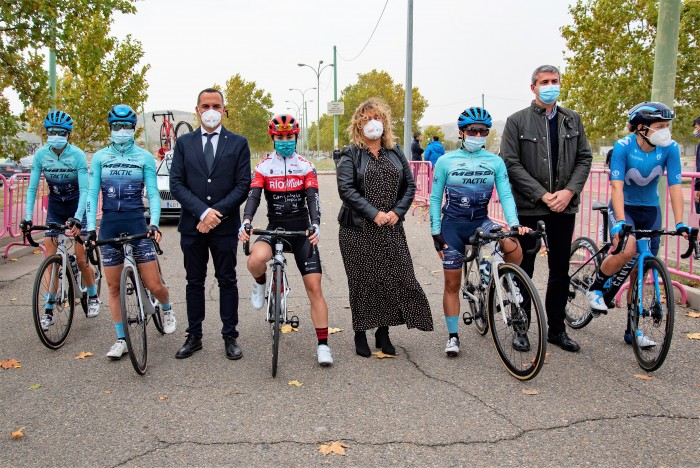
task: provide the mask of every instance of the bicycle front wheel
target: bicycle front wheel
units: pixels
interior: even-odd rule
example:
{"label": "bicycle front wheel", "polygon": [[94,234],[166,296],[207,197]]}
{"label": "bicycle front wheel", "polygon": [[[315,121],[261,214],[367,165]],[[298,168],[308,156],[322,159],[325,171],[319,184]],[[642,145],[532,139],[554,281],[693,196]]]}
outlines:
{"label": "bicycle front wheel", "polygon": [[572,243],[569,266],[569,274],[570,278],[568,290],[567,303],[565,307],[565,320],[568,326],[574,329],[581,329],[590,323],[593,318],[589,301],[586,296],[586,292],[595,279],[596,273],[600,266],[601,260],[598,254],[598,248],[592,239],[585,237],[579,237]]}
{"label": "bicycle front wheel", "polygon": [[272,288],[269,299],[270,315],[271,319],[272,351],[272,377],[276,377],[277,373],[279,349],[280,331],[280,322],[282,315],[282,300],[283,274],[280,265],[273,266]]}
{"label": "bicycle front wheel", "polygon": [[62,255],[55,254],[44,259],[37,272],[33,287],[32,307],[33,311],[33,319],[36,331],[42,343],[50,349],[58,349],[63,345],[71,329],[75,307],[73,285],[71,278],[63,264]]}
{"label": "bicycle front wheel", "polygon": [[498,277],[493,275],[488,294],[488,320],[495,348],[502,362],[511,375],[520,380],[530,380],[538,374],[544,363],[546,352],[546,325],[543,306],[533,283],[527,275],[519,266],[508,263],[498,265]]}
{"label": "bicycle front wheel", "polygon": [[[99,298],[101,291],[102,267],[100,249],[95,249],[94,254],[98,264],[94,265],[88,261],[89,270],[93,272],[95,280],[95,285],[97,289],[97,294]],[[81,305],[85,314],[87,315],[88,307],[88,296],[86,292],[81,299]],[[80,278],[80,287],[82,291],[85,291],[87,287],[84,281],[83,275],[81,273]]]}
{"label": "bicycle front wheel", "polygon": [[124,327],[125,337],[130,359],[134,368],[138,374],[142,375],[146,373],[147,365],[147,338],[146,331],[147,317],[143,314],[141,299],[137,288],[138,274],[130,264],[123,268],[121,275],[120,288],[120,297],[122,322]]}
{"label": "bicycle front wheel", "polygon": [[161,148],[171,149],[171,131],[172,131],[171,127],[167,126],[165,122],[161,124],[160,131],[160,140]]}
{"label": "bicycle front wheel", "polygon": [[[462,296],[467,302],[472,319],[478,332],[483,336],[488,332],[488,321],[486,311],[486,289],[482,286],[480,273],[476,259],[463,265],[464,278],[464,282],[462,286]],[[471,295],[476,296],[476,301],[470,296]]]}
{"label": "bicycle front wheel", "polygon": [[[636,278],[634,282],[632,296],[632,303],[636,307],[629,318],[632,332],[632,344],[636,358],[641,368],[648,372],[655,371],[663,364],[671,345],[674,324],[675,308],[674,292],[669,273],[664,264],[657,257],[647,257],[644,262],[644,274],[642,280],[642,288],[640,292]],[[642,309],[641,314],[638,308],[640,304]]]}

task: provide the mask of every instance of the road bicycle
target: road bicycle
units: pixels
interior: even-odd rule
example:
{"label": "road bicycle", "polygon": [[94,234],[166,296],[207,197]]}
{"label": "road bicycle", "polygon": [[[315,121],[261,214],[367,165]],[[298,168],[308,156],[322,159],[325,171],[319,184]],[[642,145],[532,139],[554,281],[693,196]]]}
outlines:
{"label": "road bicycle", "polygon": [[[499,252],[495,251],[489,262],[482,254],[482,248],[494,241],[518,236],[517,228],[507,231],[497,228],[485,233],[480,227],[470,241],[471,248],[463,263],[463,274],[462,297],[467,300],[469,310],[461,315],[466,326],[474,323],[479,333],[484,336],[490,329],[493,342],[500,359],[510,374],[521,381],[529,380],[537,376],[545,361],[547,328],[543,307],[538,293],[531,279],[518,265],[504,262]],[[525,235],[537,238],[536,246],[527,254],[532,254],[540,251],[542,239],[547,244],[546,232],[544,222],[540,221],[537,229]],[[524,348],[518,349],[513,341],[516,337],[525,337],[530,344]]]}
{"label": "road bicycle", "polygon": [[167,150],[171,150],[174,146],[176,138],[185,134],[193,131],[193,128],[191,124],[185,121],[178,122],[174,128],[172,123],[175,119],[172,111],[167,111],[163,113],[152,113],[152,120],[157,123],[156,116],[162,116],[162,121],[159,134],[161,147]]}
{"label": "road bicycle", "polygon": [[[589,324],[595,315],[585,294],[595,279],[604,258],[608,253],[614,255],[623,250],[630,234],[636,237],[637,251],[636,255],[605,283],[603,290],[604,303],[611,309],[615,307],[615,297],[635,267],[641,264],[643,268],[637,268],[637,276],[631,280],[629,300],[632,307],[628,309],[628,321],[632,335],[632,344],[636,358],[640,367],[649,372],[656,370],[663,364],[671,345],[675,313],[675,302],[673,288],[669,272],[665,264],[651,253],[649,245],[651,237],[660,236],[677,236],[683,234],[676,231],[633,229],[631,225],[626,225],[620,234],[617,248],[610,253],[613,243],[608,241],[608,205],[596,201],[591,208],[600,212],[603,217],[603,244],[599,249],[592,239],[585,237],[579,237],[572,243],[569,271],[570,278],[565,321],[572,329],[580,329]],[[695,250],[695,258],[698,258],[697,240],[698,228],[692,228],[688,240],[690,245],[681,258],[688,258]],[[650,341],[638,340],[636,336],[646,336],[655,345],[648,345]]]}
{"label": "road bicycle", "polygon": [[[148,236],[148,232],[139,234],[131,235],[124,234],[114,238],[99,240],[88,246],[88,255],[91,259],[97,251],[96,247],[103,245],[111,245],[120,248],[124,255],[124,262],[120,280],[120,302],[122,323],[124,324],[125,340],[131,362],[136,372],[141,375],[146,374],[148,361],[147,335],[146,328],[152,317],[155,328],[160,334],[164,334],[163,323],[163,312],[160,304],[144,285],[139,272],[133,253],[133,248],[130,242],[148,238],[153,242],[157,254],[162,255],[162,251],[157,242]],[[160,279],[164,284],[160,263],[156,257]]]}
{"label": "road bicycle", "polygon": [[[269,264],[271,272],[270,280],[266,293],[266,320],[270,325],[272,344],[272,377],[276,377],[277,373],[279,353],[280,327],[287,324],[296,329],[299,325],[299,319],[296,315],[288,316],[287,299],[290,289],[285,269],[286,265],[286,260],[284,256],[284,251],[291,252],[291,246],[284,238],[289,237],[307,237],[307,231],[287,231],[281,228],[272,230],[252,229],[246,228],[246,234],[251,235],[259,235],[270,236],[274,247],[274,254]],[[243,244],[245,256],[249,256],[250,251],[248,241]],[[315,246],[310,246],[308,257],[313,257]],[[312,226],[308,230],[308,236],[312,236],[316,229]]]}
{"label": "road bicycle", "polygon": [[[31,232],[36,231],[60,231],[54,241],[57,246],[57,252],[45,258],[39,267],[34,281],[32,301],[33,319],[36,331],[42,343],[50,349],[58,349],[65,343],[73,322],[74,312],[76,302],[80,303],[86,316],[88,311],[88,293],[85,285],[74,254],[68,252],[72,244],[68,245],[69,237],[65,235],[66,225],[58,223],[48,223],[44,226],[40,225],[32,226],[29,231],[23,234],[27,242],[34,247],[40,246],[32,237]],[[93,258],[89,263],[95,275],[95,282],[99,296],[102,275],[100,255]],[[44,315],[52,316],[52,323],[44,328],[41,322]],[[73,241],[82,244],[82,239],[78,236],[74,236]]]}

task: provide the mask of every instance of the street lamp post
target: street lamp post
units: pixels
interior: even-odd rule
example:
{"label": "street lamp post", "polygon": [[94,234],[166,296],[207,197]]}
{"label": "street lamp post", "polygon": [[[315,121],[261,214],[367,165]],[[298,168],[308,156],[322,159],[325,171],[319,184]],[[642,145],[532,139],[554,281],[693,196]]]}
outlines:
{"label": "street lamp post", "polygon": [[308,123],[308,108],[307,103],[313,103],[313,100],[307,100],[309,101],[304,101],[304,112],[305,130],[306,138],[305,136],[306,145],[306,149],[307,153],[309,152],[310,148],[309,149],[308,128],[309,128]]}
{"label": "street lamp post", "polygon": [[[286,100],[285,103],[293,104],[296,108],[297,110],[296,117],[297,115],[297,120],[302,121],[303,117],[301,113],[301,110],[299,106],[296,102],[292,101]],[[301,147],[303,150],[304,144],[304,136],[302,131],[300,136],[301,142]],[[294,109],[288,107],[287,110],[289,110],[293,111]]]}
{"label": "street lamp post", "polygon": [[[316,87],[312,87],[302,91],[301,89],[293,88],[289,88],[289,91],[298,91],[301,93],[302,97],[302,106],[304,106],[304,103],[308,101],[305,100],[305,93],[311,90],[317,89]],[[305,139],[307,148],[306,149],[308,152],[308,132],[305,132]],[[306,115],[305,116],[304,114],[303,119],[305,123],[307,122]],[[306,123],[307,127],[308,129],[308,123],[307,125]]]}
{"label": "street lamp post", "polygon": [[315,74],[317,78],[317,157],[320,153],[320,75],[325,68],[335,66],[332,64],[328,64],[322,67],[320,66],[323,64],[323,60],[320,60],[318,64],[317,69],[309,65],[301,63],[298,64],[299,67],[307,67],[311,69]]}

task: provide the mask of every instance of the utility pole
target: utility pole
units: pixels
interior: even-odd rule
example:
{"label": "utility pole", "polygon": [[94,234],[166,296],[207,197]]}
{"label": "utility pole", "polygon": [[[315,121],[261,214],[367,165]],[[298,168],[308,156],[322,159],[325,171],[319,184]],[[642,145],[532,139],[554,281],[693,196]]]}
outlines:
{"label": "utility pole", "polygon": [[[334,101],[337,101],[337,48],[334,44],[333,49],[333,58],[334,80]],[[338,126],[338,115],[334,113],[334,149],[339,149]]]}
{"label": "utility pole", "polygon": [[482,100],[482,109],[485,109],[485,97],[483,93],[482,94],[481,96]]}
{"label": "utility pole", "polygon": [[404,152],[408,155],[410,148],[412,137],[412,62],[413,40],[413,0],[408,0],[407,19],[407,39],[406,62],[405,104],[404,131]]}
{"label": "utility pole", "polygon": [[51,102],[51,110],[53,111],[57,109],[56,102],[57,97],[56,76],[56,70],[55,41],[56,40],[55,33],[55,23],[51,22],[51,37],[52,35],[51,47],[49,50],[49,78],[50,82]]}

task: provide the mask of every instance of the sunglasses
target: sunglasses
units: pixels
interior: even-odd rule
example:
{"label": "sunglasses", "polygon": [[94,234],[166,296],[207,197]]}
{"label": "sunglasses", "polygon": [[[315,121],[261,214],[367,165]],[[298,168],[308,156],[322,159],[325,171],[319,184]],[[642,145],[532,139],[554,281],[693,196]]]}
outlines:
{"label": "sunglasses", "polygon": [[69,131],[64,129],[56,128],[48,128],[47,131],[47,135],[50,136],[60,136],[64,137],[68,135]]}
{"label": "sunglasses", "polygon": [[135,124],[134,124],[130,122],[114,122],[110,124],[110,126],[111,130],[118,131],[124,129],[130,130],[135,129]]}
{"label": "sunglasses", "polygon": [[490,129],[486,128],[467,128],[463,131],[469,136],[476,136],[480,134],[482,136],[488,136],[490,132]]}

